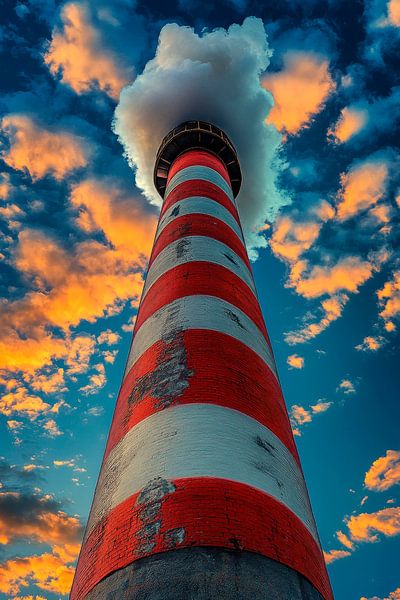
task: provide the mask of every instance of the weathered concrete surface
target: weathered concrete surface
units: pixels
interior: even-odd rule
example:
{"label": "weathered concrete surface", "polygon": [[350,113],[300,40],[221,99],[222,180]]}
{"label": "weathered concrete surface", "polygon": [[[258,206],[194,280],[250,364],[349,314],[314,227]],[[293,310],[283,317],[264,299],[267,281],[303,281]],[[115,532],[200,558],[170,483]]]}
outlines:
{"label": "weathered concrete surface", "polygon": [[114,573],[102,581],[86,596],[86,600],[324,600],[319,592],[301,575],[284,565],[260,555],[248,552],[235,552],[210,548],[196,548],[173,550],[136,561],[127,567]]}

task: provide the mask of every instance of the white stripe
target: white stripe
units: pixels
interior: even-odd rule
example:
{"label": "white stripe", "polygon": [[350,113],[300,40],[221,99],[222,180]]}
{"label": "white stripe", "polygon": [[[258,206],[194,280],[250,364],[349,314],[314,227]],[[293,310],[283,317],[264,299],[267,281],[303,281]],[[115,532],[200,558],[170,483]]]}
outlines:
{"label": "white stripe", "polygon": [[190,166],[180,170],[170,180],[166,188],[164,197],[167,198],[168,194],[179,184],[189,180],[199,179],[213,183],[223,190],[228,197],[234,202],[233,194],[231,186],[226,181],[217,171],[209,167],[195,165],[197,166]]}
{"label": "white stripe", "polygon": [[243,239],[241,229],[236,220],[226,208],[214,200],[204,197],[198,197],[195,196],[187,198],[180,202],[173,204],[160,219],[155,239],[157,240],[159,236],[165,227],[176,218],[192,214],[198,214],[211,216],[223,222],[232,229],[243,243]]}
{"label": "white stripe", "polygon": [[209,477],[231,480],[249,485],[273,496],[284,504],[299,517],[318,542],[318,538],[305,484],[301,471],[292,455],[275,434],[255,420],[235,410],[210,404],[189,404],[172,407],[154,414],[143,420],[127,433],[113,449],[105,461],[100,476],[87,528],[86,537],[99,520],[116,506],[156,478],[171,480],[186,478]]}
{"label": "white stripe", "polygon": [[204,295],[194,295],[179,298],[159,309],[144,322],[134,336],[124,376],[128,373],[132,366],[148,348],[162,339],[172,339],[179,332],[191,329],[211,330],[228,335],[243,343],[255,352],[277,377],[275,363],[270,348],[261,332],[251,319],[237,307],[217,297]]}
{"label": "white stripe", "polygon": [[153,284],[165,273],[171,269],[180,265],[195,261],[213,263],[225,267],[234,273],[244,281],[256,295],[255,285],[251,274],[248,267],[236,253],[231,250],[228,246],[217,240],[204,236],[189,236],[174,241],[163,249],[154,260],[147,273],[141,301],[141,303]]}

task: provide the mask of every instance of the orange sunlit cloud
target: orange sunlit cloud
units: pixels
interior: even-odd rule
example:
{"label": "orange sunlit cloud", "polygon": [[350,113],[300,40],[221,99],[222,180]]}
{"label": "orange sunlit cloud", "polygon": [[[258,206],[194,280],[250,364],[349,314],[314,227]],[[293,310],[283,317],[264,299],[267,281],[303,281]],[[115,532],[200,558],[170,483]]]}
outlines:
{"label": "orange sunlit cloud", "polygon": [[385,192],[389,171],[386,161],[370,161],[366,161],[355,166],[347,173],[341,175],[341,189],[337,209],[337,215],[339,220],[343,221],[354,216],[361,211],[374,206],[382,197]]}
{"label": "orange sunlit cloud", "polygon": [[113,345],[117,344],[121,338],[121,337],[118,333],[114,332],[110,329],[109,329],[100,333],[100,334],[97,338],[97,342],[100,344]]}
{"label": "orange sunlit cloud", "polygon": [[381,309],[379,315],[385,322],[385,327],[388,332],[395,330],[395,325],[392,319],[398,318],[400,314],[400,271],[393,272],[393,278],[385,283],[383,287],[377,293]]}
{"label": "orange sunlit cloud", "polygon": [[[122,197],[118,189],[109,185],[102,187],[99,182],[84,182],[73,189],[72,200],[88,218],[91,230],[102,230],[112,246],[102,244],[93,240],[83,241],[68,251],[55,240],[42,232],[28,229],[20,233],[15,259],[16,265],[24,276],[33,282],[37,290],[28,292],[23,298],[2,306],[9,316],[4,320],[0,334],[0,348],[2,356],[2,368],[33,371],[51,362],[53,358],[62,358],[69,354],[65,339],[52,336],[48,331],[49,326],[58,327],[66,332],[84,319],[92,322],[101,317],[121,310],[123,303],[132,298],[138,298],[142,285],[141,271],[144,267],[154,234],[155,217],[139,208],[136,199],[132,197]],[[26,337],[19,337],[16,331],[24,333]]]}
{"label": "orange sunlit cloud", "polygon": [[335,85],[329,72],[329,62],[326,58],[312,52],[289,51],[283,56],[284,68],[280,72],[267,74],[262,81],[263,86],[272,93],[275,103],[268,117],[268,121],[276,126],[278,130],[292,134],[296,133],[310,122],[315,115],[321,111],[328,97],[335,90]]}
{"label": "orange sunlit cloud", "polygon": [[351,552],[343,550],[332,550],[328,552],[323,552],[326,564],[330,564],[335,561],[339,559],[347,557],[351,555]]}
{"label": "orange sunlit cloud", "polygon": [[50,374],[40,374],[36,373],[34,379],[28,375],[24,378],[29,383],[33,390],[47,394],[53,394],[51,393],[66,391],[65,383],[64,370],[63,368],[58,368],[54,373]]}
{"label": "orange sunlit cloud", "polygon": [[[9,375],[3,379],[8,391],[0,400],[0,411],[7,416],[19,414],[34,417],[57,412],[63,403],[52,404],[41,397],[39,393],[48,394],[65,390],[65,378],[85,373],[89,370],[91,358],[97,352],[96,339],[88,335],[72,335],[71,330],[83,320],[92,322],[120,311],[128,300],[137,301],[143,283],[141,274],[151,247],[156,221],[155,216],[141,207],[136,198],[121,191],[114,181],[83,181],[72,189],[71,196],[72,204],[79,211],[77,221],[88,234],[103,231],[107,244],[90,239],[83,241],[68,249],[42,231],[26,229],[20,233],[14,255],[15,265],[32,289],[21,298],[2,305],[0,310],[7,313],[7,319],[1,319],[0,336],[1,369]],[[86,385],[80,390],[87,394],[96,393],[106,382],[104,364],[95,364]],[[54,419],[48,419],[43,426],[43,433],[54,437],[61,434]],[[119,336],[106,331],[99,335],[99,343],[117,343]],[[12,372],[22,371],[22,378],[13,380]],[[109,363],[115,359],[114,353],[103,357]],[[56,359],[65,361],[64,367],[54,365]]]}
{"label": "orange sunlit cloud", "polygon": [[293,262],[298,259],[301,254],[310,248],[313,243],[317,238],[320,232],[321,224],[314,222],[309,222],[297,223],[289,216],[283,216],[278,219],[274,226],[273,234],[270,240],[270,246],[275,255],[289,262]]}
{"label": "orange sunlit cloud", "polygon": [[400,534],[400,507],[390,507],[378,511],[374,513],[362,513],[358,515],[352,515],[347,522],[347,526],[352,539],[359,542],[376,542],[379,538],[379,534],[390,537]]}
{"label": "orange sunlit cloud", "polygon": [[7,199],[11,190],[11,187],[9,179],[9,174],[3,172],[0,176],[0,199],[5,200]]}
{"label": "orange sunlit cloud", "polygon": [[32,418],[36,417],[39,414],[54,412],[58,412],[61,403],[57,403],[52,406],[48,403],[42,400],[42,398],[36,395],[31,394],[24,386],[20,385],[15,389],[1,396],[0,401],[0,414],[8,416],[15,414],[23,414]]}
{"label": "orange sunlit cloud", "polygon": [[388,7],[388,17],[390,22],[393,26],[400,27],[400,0],[389,0]]}
{"label": "orange sunlit cloud", "polygon": [[363,340],[361,344],[358,344],[355,348],[360,351],[376,351],[382,347],[386,340],[381,336],[366,336]]}
{"label": "orange sunlit cloud", "polygon": [[337,531],[336,534],[338,541],[343,545],[350,550],[354,550],[354,543],[350,540],[346,534],[341,531]]}
{"label": "orange sunlit cloud", "polygon": [[344,107],[341,111],[340,117],[336,123],[328,132],[328,136],[333,138],[336,143],[342,143],[346,142],[355,135],[362,130],[367,123],[368,119],[368,113],[366,110],[349,107]]}
{"label": "orange sunlit cloud", "polygon": [[61,74],[61,80],[79,94],[86,93],[97,87],[114,99],[118,99],[120,89],[132,79],[132,74],[129,69],[125,69],[120,65],[116,56],[105,48],[99,32],[89,21],[86,7],[81,2],[69,2],[62,7],[61,16],[63,24],[62,30],[54,30],[50,46],[45,56],[45,61],[53,75]]}
{"label": "orange sunlit cloud", "polygon": [[354,394],[356,391],[354,383],[351,380],[347,379],[342,379],[337,389],[337,391],[341,391],[346,395],[350,394]]}
{"label": "orange sunlit cloud", "polygon": [[296,354],[294,354],[287,357],[287,363],[290,367],[298,369],[302,369],[304,366],[304,357],[302,357]]}
{"label": "orange sunlit cloud", "polygon": [[350,556],[357,548],[355,543],[373,543],[378,541],[381,536],[392,537],[400,534],[400,507],[390,507],[371,513],[364,513],[353,515],[345,520],[348,530],[348,535],[339,530],[336,534],[338,539],[347,550],[332,550],[328,552],[324,552],[325,559],[328,564],[336,560]]}
{"label": "orange sunlit cloud", "polygon": [[329,266],[313,266],[307,274],[303,275],[307,265],[305,261],[300,265],[296,273],[292,271],[290,285],[294,287],[297,293],[307,298],[316,298],[324,294],[334,294],[341,291],[356,292],[361,285],[370,278],[375,269],[374,265],[368,261],[363,260],[357,256],[348,256],[338,260],[336,264]]}
{"label": "orange sunlit cloud", "polygon": [[400,451],[388,450],[385,455],[375,460],[365,475],[364,484],[368,489],[376,491],[385,491],[389,489],[393,486],[400,483]]}
{"label": "orange sunlit cloud", "polygon": [[57,594],[65,595],[69,593],[72,583],[74,572],[74,567],[69,565],[75,561],[79,551],[80,544],[63,547],[54,547],[52,553],[48,552],[40,555],[12,558],[0,564],[0,592],[5,594],[14,596],[27,586],[32,584],[38,586],[40,589]]}
{"label": "orange sunlit cloud", "polygon": [[92,179],[88,179],[81,182],[72,188],[71,201],[73,205],[81,210],[77,223],[88,233],[94,232],[99,230],[103,231],[108,240],[125,255],[127,260],[131,260],[141,255],[145,258],[150,253],[156,224],[156,216],[152,213],[144,211],[139,203],[137,198],[124,194],[112,180],[99,181]]}
{"label": "orange sunlit cloud", "polygon": [[378,222],[383,224],[386,225],[390,222],[392,215],[392,209],[389,205],[385,204],[379,204],[379,205],[370,210],[370,214],[374,216]]}
{"label": "orange sunlit cloud", "polygon": [[327,411],[331,407],[333,403],[320,400],[315,404],[306,409],[305,407],[298,405],[293,405],[290,411],[290,420],[293,432],[294,435],[298,436],[302,435],[300,429],[304,424],[310,423],[313,419],[315,415],[323,413]]}
{"label": "orange sunlit cloud", "polygon": [[88,156],[88,148],[86,143],[80,138],[66,131],[53,131],[40,126],[32,120],[29,116],[20,114],[12,114],[2,118],[1,129],[9,137],[10,148],[3,152],[3,160],[11,167],[18,170],[27,170],[33,179],[41,178],[48,174],[52,175],[60,181],[65,175],[78,168],[83,167],[87,164]]}
{"label": "orange sunlit cloud", "polygon": [[[12,540],[26,538],[50,545],[57,545],[67,543],[78,543],[81,532],[81,526],[79,521],[76,517],[72,517],[61,511],[53,512],[45,509],[32,519],[21,519],[20,515],[16,518],[10,518],[10,514],[7,513],[3,515],[0,510],[0,544],[7,544]],[[24,499],[19,492],[0,492],[0,508],[7,502],[22,503]],[[42,498],[44,507],[46,504],[46,499]]]}
{"label": "orange sunlit cloud", "polygon": [[314,338],[324,331],[332,322],[336,320],[342,315],[343,309],[349,298],[346,294],[338,294],[322,301],[320,309],[322,312],[322,317],[318,321],[306,324],[306,325],[298,330],[285,333],[285,341],[291,345],[300,343],[304,343]]}
{"label": "orange sunlit cloud", "polygon": [[88,377],[88,384],[80,388],[81,392],[87,395],[94,394],[106,384],[106,379],[105,368],[103,364],[100,363],[93,366],[95,372]]}

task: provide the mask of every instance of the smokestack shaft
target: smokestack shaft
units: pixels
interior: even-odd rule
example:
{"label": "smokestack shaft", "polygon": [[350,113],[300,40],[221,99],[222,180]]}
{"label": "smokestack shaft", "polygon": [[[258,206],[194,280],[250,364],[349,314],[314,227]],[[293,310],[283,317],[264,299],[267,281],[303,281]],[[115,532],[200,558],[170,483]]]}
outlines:
{"label": "smokestack shaft", "polygon": [[183,151],[168,167],[165,194],[126,369],[117,403],[70,599],[183,600],[268,600],[333,600],[308,495],[276,371],[273,355],[257,296],[226,163],[205,147]]}

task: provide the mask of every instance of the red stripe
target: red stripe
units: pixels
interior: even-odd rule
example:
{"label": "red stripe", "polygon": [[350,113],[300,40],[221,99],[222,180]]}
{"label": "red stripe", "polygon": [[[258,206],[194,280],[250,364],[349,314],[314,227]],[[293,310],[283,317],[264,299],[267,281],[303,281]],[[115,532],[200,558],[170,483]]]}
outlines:
{"label": "red stripe", "polygon": [[300,464],[279,382],[261,358],[252,350],[237,340],[225,334],[212,331],[191,329],[186,331],[178,332],[173,340],[161,340],[149,348],[134,364],[122,383],[110,430],[104,460],[112,449],[132,427],[147,417],[172,405],[196,403],[213,404],[237,410],[256,420],[271,430],[291,452],[300,466]]}
{"label": "red stripe", "polygon": [[231,182],[226,168],[223,162],[216,156],[206,151],[198,150],[190,150],[180,155],[176,160],[175,160],[170,169],[168,174],[167,185],[177,172],[191,166],[205,166],[211,168],[219,173],[231,187]]}
{"label": "red stripe", "polygon": [[299,572],[309,580],[326,600],[333,600],[332,594],[321,549],[302,522],[286,507],[274,498],[247,485],[227,480],[210,478],[178,479],[171,483],[160,480],[157,490],[153,487],[132,496],[112,510],[94,529],[84,544],[71,593],[70,600],[81,600],[96,584],[113,571],[123,568],[137,559],[177,548],[207,546],[255,552],[278,561]]}
{"label": "red stripe", "polygon": [[149,289],[140,306],[135,325],[135,334],[145,321],[160,308],[178,298],[195,295],[208,295],[220,298],[234,305],[244,312],[260,329],[269,344],[269,339],[258,300],[248,286],[242,279],[225,267],[210,262],[192,261],[172,268],[159,277]]}
{"label": "red stripe", "polygon": [[176,240],[190,236],[204,236],[212,238],[225,244],[235,252],[245,263],[251,272],[250,264],[247,253],[243,243],[232,229],[222,221],[212,216],[203,214],[189,214],[174,218],[161,232],[153,247],[150,265],[162,250]]}
{"label": "red stripe", "polygon": [[240,222],[236,208],[232,202],[222,189],[213,183],[203,180],[192,179],[178,184],[168,195],[165,200],[161,209],[160,218],[166,211],[166,210],[179,201],[184,200],[189,197],[198,196],[206,197],[217,202],[226,208],[234,217],[240,226]]}

